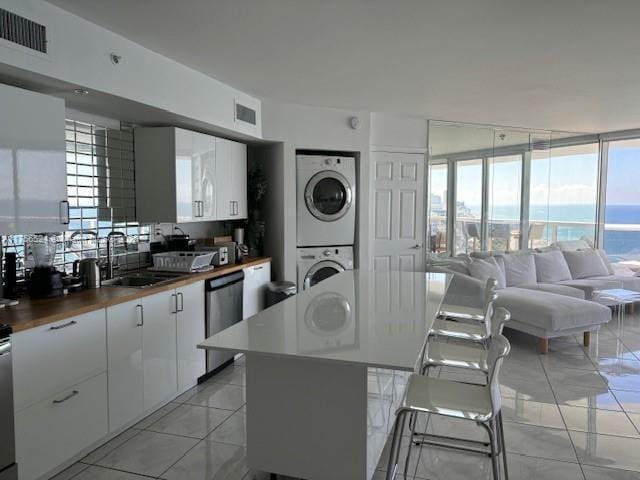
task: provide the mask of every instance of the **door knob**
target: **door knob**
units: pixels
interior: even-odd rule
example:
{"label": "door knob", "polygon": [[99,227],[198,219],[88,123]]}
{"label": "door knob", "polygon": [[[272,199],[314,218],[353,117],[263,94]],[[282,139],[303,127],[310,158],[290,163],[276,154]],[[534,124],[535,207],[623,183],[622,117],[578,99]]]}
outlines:
{"label": "door knob", "polygon": [[417,244],[415,245],[410,248],[415,249],[416,249],[416,250],[421,248],[421,245],[419,244]]}

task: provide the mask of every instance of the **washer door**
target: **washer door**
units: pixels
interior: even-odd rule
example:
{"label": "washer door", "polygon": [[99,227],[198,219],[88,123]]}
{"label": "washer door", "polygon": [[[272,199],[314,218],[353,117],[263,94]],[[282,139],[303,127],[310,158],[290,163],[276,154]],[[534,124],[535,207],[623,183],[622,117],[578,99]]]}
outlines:
{"label": "washer door", "polygon": [[305,189],[305,203],[310,213],[315,217],[320,220],[329,222],[338,220],[345,215],[353,203],[352,190],[346,178],[338,172],[334,171],[323,171],[313,176],[309,181]]}
{"label": "washer door", "polygon": [[303,288],[306,289],[338,273],[344,272],[346,269],[336,262],[330,260],[326,260],[317,263],[310,268],[304,280]]}

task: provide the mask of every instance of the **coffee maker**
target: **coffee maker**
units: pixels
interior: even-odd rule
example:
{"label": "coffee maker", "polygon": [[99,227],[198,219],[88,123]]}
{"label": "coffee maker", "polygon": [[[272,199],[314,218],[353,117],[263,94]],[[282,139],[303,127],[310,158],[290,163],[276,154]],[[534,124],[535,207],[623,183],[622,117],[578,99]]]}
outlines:
{"label": "coffee maker", "polygon": [[63,274],[53,267],[56,251],[56,236],[53,234],[38,234],[30,236],[27,242],[30,248],[34,263],[34,266],[30,273],[28,281],[28,290],[31,298],[48,298],[60,296],[64,295]]}
{"label": "coffee maker", "polygon": [[248,246],[244,243],[245,239],[245,232],[244,228],[235,228],[233,235],[233,240],[236,244],[236,262],[242,261],[243,257],[247,256],[249,251]]}

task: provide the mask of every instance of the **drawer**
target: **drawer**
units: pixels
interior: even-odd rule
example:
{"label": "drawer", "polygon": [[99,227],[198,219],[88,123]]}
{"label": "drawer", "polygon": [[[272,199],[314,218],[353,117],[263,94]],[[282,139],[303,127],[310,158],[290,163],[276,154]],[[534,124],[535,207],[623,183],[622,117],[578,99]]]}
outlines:
{"label": "drawer", "polygon": [[69,389],[29,407],[16,414],[15,422],[16,432],[16,460],[19,466],[20,480],[31,480],[39,477],[60,465],[107,435],[108,429],[107,396],[107,374],[103,373],[73,386]]}
{"label": "drawer", "polygon": [[14,334],[12,340],[14,391],[14,407],[17,412],[44,399],[57,394],[86,379],[106,371],[106,328],[105,309],[99,310]]}

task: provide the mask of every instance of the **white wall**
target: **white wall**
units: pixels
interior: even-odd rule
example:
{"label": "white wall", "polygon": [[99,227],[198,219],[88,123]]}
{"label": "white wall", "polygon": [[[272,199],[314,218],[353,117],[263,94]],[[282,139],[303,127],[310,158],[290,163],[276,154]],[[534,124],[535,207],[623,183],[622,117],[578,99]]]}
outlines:
{"label": "white wall", "polygon": [[[48,54],[44,55],[0,39],[0,64],[5,64],[42,75],[158,108],[215,126],[261,137],[260,122],[254,134],[233,120],[234,99],[257,108],[260,121],[260,101],[210,77],[145,48],[97,25],[80,18],[41,0],[2,0],[2,7],[46,26],[48,31]],[[110,60],[111,51],[123,57],[119,65],[113,65]]]}
{"label": "white wall", "polygon": [[377,149],[385,149],[390,151],[421,150],[426,150],[428,139],[428,122],[426,118],[405,116],[392,115],[375,112],[371,114],[371,147]]}
{"label": "white wall", "polygon": [[[370,221],[368,208],[370,176],[369,163],[369,112],[364,111],[323,108],[281,103],[264,100],[262,105],[263,123],[263,139],[282,142],[281,167],[272,172],[279,178],[271,184],[281,189],[271,205],[280,211],[275,215],[281,217],[282,225],[276,225],[277,231],[271,231],[273,242],[267,241],[267,245],[281,245],[281,252],[269,252],[274,258],[274,271],[284,273],[277,279],[296,280],[296,172],[295,151],[301,149],[354,151],[360,153],[358,185],[358,223],[356,231],[358,246],[358,264],[366,267],[369,253],[369,229]],[[349,119],[353,116],[359,116],[360,126],[356,131],[349,126]]]}

